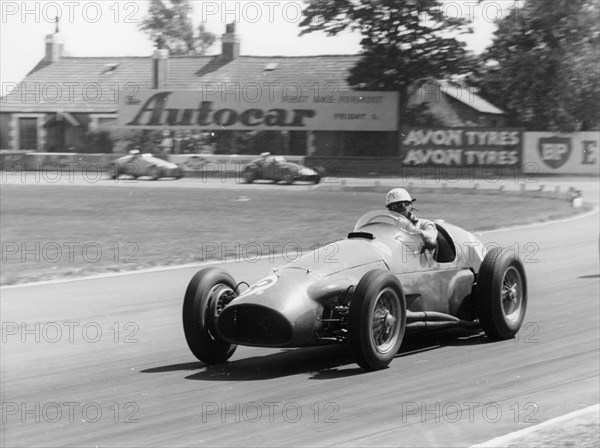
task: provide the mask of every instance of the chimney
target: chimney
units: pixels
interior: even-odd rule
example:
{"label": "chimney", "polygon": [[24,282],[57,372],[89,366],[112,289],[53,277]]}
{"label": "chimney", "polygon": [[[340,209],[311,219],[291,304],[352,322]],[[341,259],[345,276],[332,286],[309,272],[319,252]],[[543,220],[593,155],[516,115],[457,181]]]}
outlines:
{"label": "chimney", "polygon": [[235,23],[231,23],[226,25],[226,32],[222,36],[222,50],[221,57],[226,60],[230,61],[235,59],[239,56],[240,46],[240,42],[238,37],[235,33]]}
{"label": "chimney", "polygon": [[168,49],[156,49],[153,55],[153,80],[152,85],[154,89],[162,89],[167,88],[168,70],[168,65],[169,53]]}
{"label": "chimney", "polygon": [[62,36],[59,31],[58,21],[60,20],[56,16],[55,23],[55,33],[46,35],[45,40],[45,55],[44,60],[48,63],[57,62],[63,55],[64,42],[63,41]]}

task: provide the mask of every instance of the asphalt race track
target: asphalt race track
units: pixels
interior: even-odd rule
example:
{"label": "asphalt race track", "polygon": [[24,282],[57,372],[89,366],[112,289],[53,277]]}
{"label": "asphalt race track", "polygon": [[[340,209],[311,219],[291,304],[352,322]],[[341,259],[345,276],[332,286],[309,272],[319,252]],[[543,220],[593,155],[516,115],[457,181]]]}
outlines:
{"label": "asphalt race track", "polygon": [[[1,292],[2,332],[2,446],[469,446],[599,402],[599,237],[597,212],[574,220],[482,234],[482,241],[517,247],[526,263],[529,285],[529,305],[523,329],[515,340],[491,343],[478,332],[439,334],[408,338],[389,369],[367,374],[355,364],[342,347],[279,350],[240,347],[228,364],[210,368],[196,361],[186,345],[181,324],[182,299],[188,282],[197,268],[181,268],[72,281],[2,288]],[[272,264],[265,260],[255,263],[231,263],[224,265],[238,280],[254,281],[268,273]]]}

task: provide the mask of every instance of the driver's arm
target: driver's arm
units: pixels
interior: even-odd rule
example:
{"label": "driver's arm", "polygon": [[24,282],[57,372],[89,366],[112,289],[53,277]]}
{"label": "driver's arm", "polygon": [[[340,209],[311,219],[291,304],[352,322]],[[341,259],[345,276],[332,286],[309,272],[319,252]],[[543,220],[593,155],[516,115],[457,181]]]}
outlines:
{"label": "driver's arm", "polygon": [[418,228],[420,232],[425,246],[427,250],[432,250],[436,247],[437,243],[437,239],[438,231],[433,222],[426,220],[419,220],[418,224]]}

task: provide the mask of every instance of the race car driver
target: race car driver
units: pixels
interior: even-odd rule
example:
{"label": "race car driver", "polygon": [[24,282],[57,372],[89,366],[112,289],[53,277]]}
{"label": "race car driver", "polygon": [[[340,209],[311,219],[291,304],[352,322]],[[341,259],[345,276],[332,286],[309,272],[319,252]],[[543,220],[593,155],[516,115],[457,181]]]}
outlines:
{"label": "race car driver", "polygon": [[413,202],[417,199],[412,199],[408,191],[402,188],[394,188],[387,193],[385,203],[386,207],[391,211],[399,214],[407,218],[416,228],[420,233],[426,249],[431,250],[436,248],[438,232],[434,223],[430,220],[417,218],[413,211]]}

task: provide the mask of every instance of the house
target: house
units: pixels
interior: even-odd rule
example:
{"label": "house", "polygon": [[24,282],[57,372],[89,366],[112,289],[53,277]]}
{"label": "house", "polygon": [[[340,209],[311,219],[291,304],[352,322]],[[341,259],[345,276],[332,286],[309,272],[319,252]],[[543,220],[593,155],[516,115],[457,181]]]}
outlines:
{"label": "house", "polygon": [[[151,57],[69,57],[64,55],[64,44],[57,25],[55,32],[46,36],[44,57],[19,84],[0,100],[0,149],[51,152],[96,152],[92,139],[96,130],[116,128],[120,105],[146,89],[191,90],[195,91],[217,89],[227,96],[245,95],[248,86],[274,86],[316,97],[326,95],[332,91],[341,92],[353,90],[346,81],[350,71],[361,55],[326,55],[301,57],[240,55],[240,41],[235,33],[234,25],[230,23],[222,37],[221,54],[214,56],[170,56],[167,50],[156,50]],[[236,131],[214,128],[210,134],[219,153],[259,153],[265,151],[299,155],[311,154],[329,156],[396,155],[398,150],[398,123],[391,129],[373,131],[369,129],[347,131],[333,130],[266,130]],[[493,106],[481,99],[469,104],[449,91],[443,93],[443,115],[450,125],[461,125],[464,121],[483,122],[483,117],[501,116]],[[433,104],[435,114],[442,105]],[[394,105],[392,114],[396,117],[397,109]],[[484,110],[482,104],[491,106]]]}
{"label": "house", "polygon": [[426,114],[438,125],[450,127],[461,127],[465,126],[482,127],[504,127],[506,123],[506,113],[478,95],[476,90],[458,82],[452,82],[430,78],[425,78],[413,84],[409,90],[407,104],[409,108],[421,105],[427,105]]}

